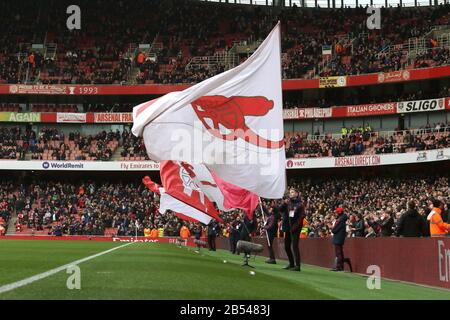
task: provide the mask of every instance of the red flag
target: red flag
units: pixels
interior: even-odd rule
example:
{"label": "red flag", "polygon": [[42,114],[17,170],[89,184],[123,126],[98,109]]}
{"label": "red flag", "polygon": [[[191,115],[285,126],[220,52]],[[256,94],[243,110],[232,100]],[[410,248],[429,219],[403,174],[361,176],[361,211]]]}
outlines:
{"label": "red flag", "polygon": [[166,193],[179,201],[204,213],[222,223],[222,220],[219,215],[212,202],[201,190],[195,183],[187,170],[173,161],[162,161],[160,164],[160,173],[162,182]]}
{"label": "red flag", "polygon": [[220,189],[224,197],[224,208],[237,208],[241,209],[246,213],[247,217],[251,220],[253,219],[253,214],[259,202],[259,197],[255,194],[249,191],[236,186],[221,179],[214,174],[212,171],[211,173],[217,185]]}
{"label": "red flag", "polygon": [[161,186],[150,179],[150,177],[146,176],[142,179],[143,184],[153,192],[157,194],[161,194],[160,193],[159,189]]}

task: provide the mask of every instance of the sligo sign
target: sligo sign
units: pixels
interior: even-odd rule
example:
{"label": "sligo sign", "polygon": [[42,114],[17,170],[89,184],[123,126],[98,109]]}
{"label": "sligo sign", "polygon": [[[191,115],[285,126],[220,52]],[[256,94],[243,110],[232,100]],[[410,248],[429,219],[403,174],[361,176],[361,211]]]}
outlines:
{"label": "sligo sign", "polygon": [[445,109],[445,101],[444,97],[439,99],[433,99],[421,100],[402,102],[398,102],[397,107],[397,113],[405,113],[422,112],[437,111]]}

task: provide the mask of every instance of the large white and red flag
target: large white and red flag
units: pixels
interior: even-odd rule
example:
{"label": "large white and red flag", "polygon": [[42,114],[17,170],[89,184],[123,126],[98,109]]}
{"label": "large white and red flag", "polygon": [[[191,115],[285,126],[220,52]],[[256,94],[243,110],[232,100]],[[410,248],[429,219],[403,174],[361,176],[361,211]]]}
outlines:
{"label": "large white and red flag", "polygon": [[280,38],[280,27],[278,23],[259,48],[241,65],[199,83],[185,90],[171,93],[159,98],[137,106],[133,110],[134,123],[132,131],[136,136],[143,136],[149,158],[156,161],[171,160],[196,164],[204,164],[219,178],[233,185],[266,198],[282,198],[286,188],[285,154],[283,134]]}

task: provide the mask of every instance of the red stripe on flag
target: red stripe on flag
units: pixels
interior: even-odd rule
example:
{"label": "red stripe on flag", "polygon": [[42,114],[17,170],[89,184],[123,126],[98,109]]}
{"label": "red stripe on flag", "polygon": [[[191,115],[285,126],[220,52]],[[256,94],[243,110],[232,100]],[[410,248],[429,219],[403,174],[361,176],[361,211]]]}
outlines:
{"label": "red stripe on flag", "polygon": [[159,99],[158,97],[158,99],[154,99],[149,101],[145,103],[138,109],[136,113],[136,117],[140,116],[138,115],[140,114],[153,104],[155,102]]}

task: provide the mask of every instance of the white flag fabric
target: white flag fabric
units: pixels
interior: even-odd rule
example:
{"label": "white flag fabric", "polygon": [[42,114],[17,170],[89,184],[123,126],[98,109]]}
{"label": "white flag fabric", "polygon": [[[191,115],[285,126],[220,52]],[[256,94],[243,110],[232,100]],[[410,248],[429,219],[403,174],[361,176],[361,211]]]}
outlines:
{"label": "white flag fabric", "polygon": [[134,125],[131,131],[137,136],[143,136],[148,155],[154,161],[172,160],[196,164],[203,163],[215,174],[225,181],[266,198],[281,198],[285,191],[286,185],[284,135],[282,112],[282,93],[281,70],[280,27],[279,22],[254,54],[239,66],[201,82],[183,91],[173,92],[154,100],[136,106],[133,110]]}

